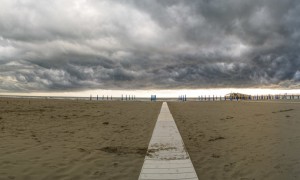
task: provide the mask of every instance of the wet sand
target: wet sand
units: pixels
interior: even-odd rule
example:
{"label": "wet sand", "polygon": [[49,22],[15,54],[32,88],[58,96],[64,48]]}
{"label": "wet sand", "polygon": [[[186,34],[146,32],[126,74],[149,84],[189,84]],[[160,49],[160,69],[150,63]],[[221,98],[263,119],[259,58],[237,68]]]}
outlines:
{"label": "wet sand", "polygon": [[300,103],[284,103],[264,102],[256,103],[239,101],[241,102],[176,102],[168,103],[169,107],[180,132],[187,149],[190,155],[199,179],[212,180],[255,180],[293,180],[300,179]]}
{"label": "wet sand", "polygon": [[15,99],[0,98],[0,179],[86,179],[123,179],[133,180],[138,178],[158,114],[161,107],[161,103],[145,102],[113,102],[62,100]]}

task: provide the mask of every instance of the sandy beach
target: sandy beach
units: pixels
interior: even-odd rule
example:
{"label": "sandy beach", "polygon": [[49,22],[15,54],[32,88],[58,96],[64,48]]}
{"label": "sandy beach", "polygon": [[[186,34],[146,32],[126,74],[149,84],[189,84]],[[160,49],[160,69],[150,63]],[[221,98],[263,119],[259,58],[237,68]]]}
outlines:
{"label": "sandy beach", "polygon": [[0,179],[75,179],[124,179],[133,180],[138,178],[152,133],[161,106],[161,102],[113,102],[61,100],[19,99],[14,99],[0,98]]}
{"label": "sandy beach", "polygon": [[[18,99],[0,98],[0,179],[118,179],[128,179],[133,180],[138,178],[157,117],[161,107],[161,102],[138,102],[66,100],[32,99]],[[242,101],[236,102],[169,102],[168,105],[180,132],[186,147],[190,155],[199,179],[212,180],[230,179],[257,180],[293,180],[300,179],[300,106],[299,102],[275,102],[248,102]]]}
{"label": "sandy beach", "polygon": [[234,102],[190,102],[182,103],[176,102],[168,103],[172,113],[187,149],[190,155],[199,179],[212,180],[278,180],[293,180],[300,179],[300,103],[270,102]]}

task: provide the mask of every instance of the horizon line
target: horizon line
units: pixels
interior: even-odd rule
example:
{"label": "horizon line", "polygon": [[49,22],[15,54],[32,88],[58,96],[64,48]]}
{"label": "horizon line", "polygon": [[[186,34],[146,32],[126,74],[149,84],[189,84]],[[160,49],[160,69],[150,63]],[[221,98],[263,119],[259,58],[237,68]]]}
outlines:
{"label": "horizon line", "polygon": [[51,92],[0,92],[0,96],[22,96],[27,97],[25,96],[32,97],[90,97],[91,95],[95,98],[98,94],[99,97],[105,96],[121,97],[122,95],[126,96],[127,95],[134,95],[137,97],[144,98],[149,97],[152,95],[156,95],[159,97],[172,98],[176,98],[181,95],[186,95],[190,97],[197,97],[205,95],[210,96],[208,95],[214,96],[212,95],[219,96],[224,96],[229,93],[241,93],[251,95],[277,95],[281,94],[296,95],[300,95],[300,89],[279,89],[257,88],[208,88],[206,89],[176,89],[178,90],[170,89],[163,89],[141,90],[106,90],[102,89],[90,90],[79,91]]}

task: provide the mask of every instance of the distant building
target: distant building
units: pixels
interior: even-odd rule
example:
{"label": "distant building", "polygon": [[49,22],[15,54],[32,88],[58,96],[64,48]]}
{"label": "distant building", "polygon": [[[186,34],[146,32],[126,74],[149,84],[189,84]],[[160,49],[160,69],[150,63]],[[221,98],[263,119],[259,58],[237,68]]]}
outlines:
{"label": "distant building", "polygon": [[228,93],[230,94],[226,94],[225,97],[227,99],[239,99],[246,100],[251,99],[251,95],[244,94],[240,93]]}

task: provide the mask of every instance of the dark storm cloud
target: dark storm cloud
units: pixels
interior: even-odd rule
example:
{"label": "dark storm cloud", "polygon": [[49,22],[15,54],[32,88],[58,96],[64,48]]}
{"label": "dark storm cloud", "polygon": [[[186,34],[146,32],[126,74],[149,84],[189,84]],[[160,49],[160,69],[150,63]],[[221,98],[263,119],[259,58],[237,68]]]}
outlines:
{"label": "dark storm cloud", "polygon": [[147,0],[143,1],[123,0],[104,1],[88,0],[64,1],[0,0],[0,91],[13,91],[17,92],[36,91],[51,91],[78,90],[102,88],[106,89],[191,88],[222,87],[249,87],[268,86],[273,87],[300,88],[300,3],[295,0],[256,0],[252,1],[232,0],[224,1],[220,0],[186,1],[167,0],[159,1]]}

